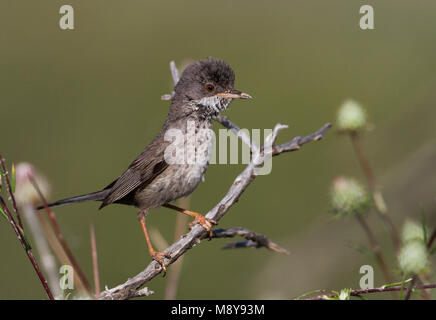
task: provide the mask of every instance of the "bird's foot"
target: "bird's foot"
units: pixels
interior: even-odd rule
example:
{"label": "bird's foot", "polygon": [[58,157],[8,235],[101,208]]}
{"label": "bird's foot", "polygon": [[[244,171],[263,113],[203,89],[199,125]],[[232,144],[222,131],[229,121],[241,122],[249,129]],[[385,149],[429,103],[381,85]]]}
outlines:
{"label": "bird's foot", "polygon": [[171,255],[167,253],[163,252],[153,251],[155,252],[150,253],[152,259],[159,263],[161,266],[165,277],[166,271],[166,265],[164,260],[165,258],[170,259],[171,257]]}
{"label": "bird's foot", "polygon": [[217,223],[216,221],[211,219],[207,218],[200,214],[198,214],[194,217],[196,218],[189,224],[190,230],[195,224],[199,224],[209,232],[209,237],[211,240],[213,232],[212,230],[214,224],[215,226]]}

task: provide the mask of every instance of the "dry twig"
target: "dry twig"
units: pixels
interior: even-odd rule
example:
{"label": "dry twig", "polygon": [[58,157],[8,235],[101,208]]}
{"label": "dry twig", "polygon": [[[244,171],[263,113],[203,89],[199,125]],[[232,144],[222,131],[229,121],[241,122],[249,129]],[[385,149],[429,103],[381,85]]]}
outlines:
{"label": "dry twig", "polygon": [[218,229],[213,231],[212,238],[231,238],[236,236],[240,236],[248,240],[246,241],[229,243],[224,246],[223,249],[244,248],[259,248],[264,247],[270,250],[280,253],[289,254],[289,250],[281,247],[269,239],[265,236],[244,228],[238,227],[223,229]]}
{"label": "dry twig", "polygon": [[22,245],[34,269],[50,300],[54,300],[54,296],[49,288],[46,280],[43,275],[33,254],[30,246],[28,242],[25,238],[22,232],[22,229],[17,225],[10,212],[9,209],[1,196],[0,197],[0,206],[2,210],[5,214],[15,233],[18,239]]}
{"label": "dry twig", "polygon": [[[224,197],[219,203],[206,214],[207,218],[218,221],[227,213],[231,206],[237,202],[242,194],[249,185],[256,177],[256,166],[262,165],[265,157],[256,156],[250,163],[241,174],[237,177]],[[160,264],[153,260],[144,270],[124,283],[113,288],[102,291],[100,299],[128,299],[136,296],[137,290],[143,285],[158,275],[162,270]],[[207,237],[207,231],[199,225],[195,225],[189,233],[182,237],[165,250],[172,258],[164,260],[167,265],[174,263],[177,259],[191,248],[200,242],[203,238]],[[299,150],[305,144],[314,141],[320,140],[331,126],[330,124],[326,124],[320,129],[314,133],[305,137],[295,137],[290,142],[275,146],[273,144],[271,155],[277,155],[286,152]],[[277,128],[276,133],[281,128]]]}
{"label": "dry twig", "polygon": [[[350,292],[350,296],[354,296],[358,297],[361,296],[365,294],[378,293],[388,292],[403,291],[408,289],[404,286],[399,285],[397,286],[384,286],[376,288],[370,289],[365,289],[351,290]],[[335,292],[330,294],[326,294],[303,298],[303,300],[324,300],[338,296]],[[411,288],[414,289],[418,289],[422,290],[427,289],[432,289],[436,288],[436,284],[427,284],[425,285],[415,285]]]}
{"label": "dry twig", "polygon": [[43,204],[50,222],[51,222],[52,227],[55,232],[57,240],[59,241],[61,245],[72,265],[74,269],[81,281],[89,295],[93,296],[91,287],[84,273],[80,267],[71,250],[60,228],[54,213],[48,205],[48,204],[38,185],[35,180],[31,177],[29,177],[30,182],[31,182],[38,194]]}
{"label": "dry twig", "polygon": [[[331,126],[330,122],[326,124],[323,127],[314,133],[305,137],[295,137],[287,143],[276,145],[274,143],[277,136],[278,132],[287,127],[280,124],[276,125],[273,131],[265,140],[264,145],[260,147],[243,135],[237,126],[230,121],[227,117],[222,116],[218,116],[214,119],[231,130],[242,140],[249,145],[253,156],[251,161],[242,173],[235,179],[228,192],[220,202],[206,214],[207,218],[218,221],[225,215],[232,205],[236,203],[249,184],[257,177],[257,168],[263,165],[268,159],[281,153],[299,150],[301,146],[307,143],[320,140]],[[117,286],[111,289],[107,289],[101,293],[100,299],[128,299],[137,296],[139,288],[159,274],[162,270],[160,264],[153,260],[144,270],[124,283]],[[181,256],[207,236],[208,232],[200,225],[195,225],[188,234],[184,235],[180,239],[164,251],[172,257],[164,261],[166,265],[172,264]],[[178,74],[174,62],[170,63],[174,84],[177,84],[178,78]],[[171,99],[174,94],[162,96],[162,99],[167,100]],[[269,244],[263,240],[263,243],[267,246],[274,247],[271,243]],[[277,250],[282,249],[277,246]]]}

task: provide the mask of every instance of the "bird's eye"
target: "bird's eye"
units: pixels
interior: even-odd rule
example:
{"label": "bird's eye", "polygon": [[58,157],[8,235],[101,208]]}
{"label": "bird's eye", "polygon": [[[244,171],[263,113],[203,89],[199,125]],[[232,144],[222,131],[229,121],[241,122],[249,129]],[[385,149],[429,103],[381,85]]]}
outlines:
{"label": "bird's eye", "polygon": [[215,90],[215,86],[211,83],[207,83],[205,86],[206,91],[210,93],[214,92]]}

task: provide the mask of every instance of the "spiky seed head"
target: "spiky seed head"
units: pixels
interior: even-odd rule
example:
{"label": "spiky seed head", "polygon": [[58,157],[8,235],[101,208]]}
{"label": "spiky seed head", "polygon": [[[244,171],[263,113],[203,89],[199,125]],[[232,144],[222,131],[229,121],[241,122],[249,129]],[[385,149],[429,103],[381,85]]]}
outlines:
{"label": "spiky seed head", "polygon": [[331,200],[332,210],[338,217],[358,215],[363,215],[367,213],[371,201],[365,187],[354,179],[345,177],[338,177],[334,179],[331,189]]}
{"label": "spiky seed head", "polygon": [[410,220],[406,220],[406,221],[403,226],[402,235],[402,239],[403,243],[407,243],[413,241],[419,241],[424,243],[424,231],[422,225]]}
{"label": "spiky seed head", "polygon": [[367,122],[367,118],[365,109],[357,102],[353,100],[349,99],[344,102],[341,106],[338,112],[337,119],[337,127],[339,131],[344,132],[357,131],[365,128]]}
{"label": "spiky seed head", "polygon": [[429,264],[428,253],[427,249],[424,243],[420,241],[410,241],[405,244],[401,249],[398,256],[398,260],[400,269],[402,270],[404,274],[420,274],[425,273],[428,269]]}

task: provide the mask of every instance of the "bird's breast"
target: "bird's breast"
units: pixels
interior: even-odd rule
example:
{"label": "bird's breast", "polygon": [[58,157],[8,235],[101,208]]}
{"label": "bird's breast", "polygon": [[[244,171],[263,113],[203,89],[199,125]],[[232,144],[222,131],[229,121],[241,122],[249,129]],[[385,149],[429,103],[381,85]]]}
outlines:
{"label": "bird's breast", "polygon": [[172,159],[172,163],[157,177],[153,181],[153,182],[137,193],[137,200],[142,204],[139,206],[150,208],[157,207],[181,197],[187,196],[193,192],[202,180],[209,164],[211,154],[214,141],[214,135],[212,130],[210,121],[199,121],[194,128],[188,128],[191,124],[187,123],[188,129],[183,131],[184,136],[183,139],[178,139],[178,143],[171,145],[177,157]]}

